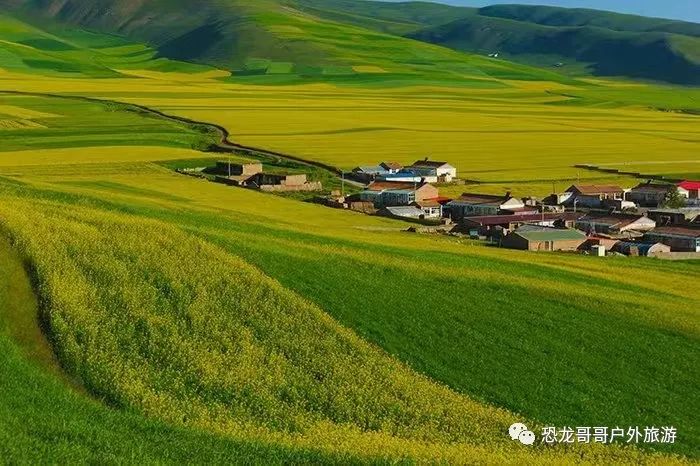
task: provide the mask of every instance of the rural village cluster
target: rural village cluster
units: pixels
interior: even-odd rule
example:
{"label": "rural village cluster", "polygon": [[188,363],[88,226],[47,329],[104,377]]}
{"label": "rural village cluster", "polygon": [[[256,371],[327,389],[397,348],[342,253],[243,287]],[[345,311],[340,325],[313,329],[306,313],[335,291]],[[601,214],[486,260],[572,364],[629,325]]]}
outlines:
{"label": "rural village cluster", "polygon": [[[631,188],[609,185],[574,184],[561,193],[554,193],[542,199],[513,197],[510,193],[495,195],[467,192],[454,199],[440,196],[438,186],[458,182],[457,169],[446,162],[430,160],[426,158],[407,166],[392,162],[384,162],[374,166],[360,166],[343,175],[345,181],[361,188],[352,194],[336,191],[329,196],[317,196],[314,201],[333,207],[405,220],[414,223],[409,231],[454,234],[488,241],[492,244],[507,248],[534,251],[580,251],[598,256],[614,254],[680,259],[700,257],[700,181],[682,180],[645,181]],[[306,174],[273,174],[264,172],[262,163],[233,163],[222,161],[209,170],[218,182],[270,192],[321,191],[320,181],[308,181]],[[200,177],[202,169],[180,171]]]}

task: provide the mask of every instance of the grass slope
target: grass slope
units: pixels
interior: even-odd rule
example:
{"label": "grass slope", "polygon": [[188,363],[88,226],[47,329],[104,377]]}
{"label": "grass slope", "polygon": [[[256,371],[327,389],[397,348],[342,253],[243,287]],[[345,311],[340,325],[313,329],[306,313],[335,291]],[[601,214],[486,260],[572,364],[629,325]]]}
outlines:
{"label": "grass slope", "polygon": [[[4,0],[0,5],[10,14],[60,34],[60,23],[79,30],[85,29],[123,36],[156,49],[158,56],[213,65],[232,71],[237,79],[266,77],[271,80],[286,80],[311,77],[321,81],[352,80],[361,84],[365,81],[392,79],[407,82],[449,81],[479,87],[498,87],[497,78],[572,81],[555,73],[505,62],[495,63],[482,57],[468,55],[445,48],[366,28],[359,25],[330,20],[307,11],[308,6],[298,6],[292,2],[267,0],[253,3],[238,0],[225,3],[205,0],[194,13],[177,1],[151,2],[135,5],[123,0],[104,0],[97,2],[81,0],[17,3]],[[26,45],[21,51],[13,50],[24,66],[62,69],[77,72],[82,65],[42,57],[48,53]],[[117,53],[102,71],[110,74],[120,69],[119,63],[126,61],[128,68],[136,67],[127,61],[132,56]],[[134,54],[143,62],[142,58],[152,58],[143,47]],[[39,56],[30,59],[29,66],[20,52]],[[52,57],[67,52],[52,51]]]}
{"label": "grass slope", "polygon": [[657,31],[652,28],[648,31],[638,31],[643,27],[622,29],[606,28],[605,14],[600,13],[596,20],[580,21],[581,26],[568,26],[577,23],[573,18],[569,22],[562,20],[559,26],[549,25],[555,21],[530,22],[530,15],[523,14],[524,20],[515,14],[496,15],[500,10],[495,11],[487,9],[478,14],[442,25],[431,27],[409,35],[413,38],[468,52],[489,53],[498,52],[504,58],[551,68],[556,62],[565,62],[559,70],[584,71],[600,76],[621,76],[664,81],[681,84],[700,85],[700,63],[696,52],[700,47],[700,38]]}
{"label": "grass slope", "polygon": [[354,462],[359,460],[346,455],[341,457],[261,443],[239,441],[202,432],[175,428],[157,420],[147,419],[137,414],[105,408],[103,404],[68,387],[61,378],[57,378],[54,358],[43,339],[36,322],[38,313],[29,276],[25,270],[25,264],[4,236],[0,241],[0,385],[3,395],[0,400],[0,453],[6,463],[37,463],[46,462],[69,463],[138,463],[181,464],[194,458],[204,463],[275,464],[294,462]]}
{"label": "grass slope", "polygon": [[[614,463],[672,462],[677,459],[632,449],[593,447],[520,447],[505,436],[505,427],[516,418],[537,427],[546,424],[673,424],[680,430],[678,444],[658,448],[697,459],[698,429],[686,406],[697,404],[698,314],[689,304],[698,300],[698,290],[684,285],[700,273],[697,264],[638,259],[577,257],[506,251],[440,237],[425,237],[401,232],[404,223],[350,213],[180,176],[163,167],[206,156],[190,148],[198,134],[124,110],[81,101],[15,97],[0,104],[0,116],[45,130],[41,137],[14,138],[13,149],[0,152],[0,223],[14,250],[0,249],[6,282],[25,283],[15,291],[0,288],[0,322],[33,322],[32,309],[10,307],[9,293],[30,293],[17,260],[30,264],[48,335],[63,368],[101,402],[69,390],[40,357],[22,352],[32,342],[6,323],[0,338],[3,377],[0,405],[3,456],[22,461],[127,461],[181,462],[186,450],[194,462],[365,462]],[[546,184],[570,175],[571,158],[591,155],[622,164],[631,157],[650,162],[663,158],[685,168],[698,141],[696,116],[650,111],[628,106],[692,107],[692,91],[603,82],[569,83],[496,79],[501,89],[418,87],[249,86],[226,83],[210,75],[155,72],[131,68],[132,75],[98,79],[1,71],[0,85],[7,89],[100,96],[154,106],[169,112],[224,124],[247,141],[262,141],[321,160],[352,164],[398,155],[410,160],[422,146],[459,160],[486,180],[512,179]],[[150,146],[131,135],[140,124],[164,135],[182,132],[175,145]],[[105,122],[107,138],[97,137],[97,126],[81,141],[86,113]],[[41,148],[41,144],[68,137],[73,127],[75,147]],[[109,146],[111,137],[132,139],[132,145]],[[159,441],[173,447],[172,452],[156,450]],[[8,124],[5,134],[26,129]]]}
{"label": "grass slope", "polygon": [[144,45],[135,44],[117,36],[90,32],[75,28],[68,28],[52,23],[41,22],[40,27],[36,27],[5,13],[0,4],[0,30],[2,34],[0,38],[0,69],[51,76],[60,76],[101,78],[116,77],[120,76],[122,70],[135,69],[155,71],[179,71],[189,73],[202,73],[211,72],[212,68],[181,62],[176,62],[163,58],[156,58],[156,52]]}
{"label": "grass slope", "polygon": [[[82,186],[75,191],[2,182],[2,219],[16,246],[34,267],[50,337],[64,368],[112,406],[143,414],[175,426],[190,427],[259,445],[272,443],[285,447],[366,460],[417,459],[465,462],[473,458],[535,462],[581,457],[594,461],[636,461],[646,458],[637,452],[606,448],[586,448],[579,451],[519,448],[502,434],[515,417],[504,411],[472,401],[409,370],[338,325],[316,307],[282,287],[234,255],[181,230],[182,221],[163,223],[163,219],[180,217],[172,207],[154,209],[153,198],[129,195],[130,201],[111,188],[94,197]],[[181,187],[181,193],[200,191],[199,182],[154,174],[145,178]],[[254,198],[262,195],[229,188],[229,193]],[[65,445],[69,458],[82,442]],[[220,191],[228,188],[209,185]]]}

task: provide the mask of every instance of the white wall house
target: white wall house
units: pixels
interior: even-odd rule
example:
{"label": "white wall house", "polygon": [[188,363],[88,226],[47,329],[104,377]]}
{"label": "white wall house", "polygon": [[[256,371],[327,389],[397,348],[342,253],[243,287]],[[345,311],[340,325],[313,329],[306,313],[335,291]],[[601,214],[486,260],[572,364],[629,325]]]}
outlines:
{"label": "white wall house", "polygon": [[431,176],[437,177],[440,182],[450,182],[457,177],[457,172],[456,168],[446,162],[424,160],[415,162],[412,166],[406,168],[405,170],[411,170],[418,174],[426,177]]}

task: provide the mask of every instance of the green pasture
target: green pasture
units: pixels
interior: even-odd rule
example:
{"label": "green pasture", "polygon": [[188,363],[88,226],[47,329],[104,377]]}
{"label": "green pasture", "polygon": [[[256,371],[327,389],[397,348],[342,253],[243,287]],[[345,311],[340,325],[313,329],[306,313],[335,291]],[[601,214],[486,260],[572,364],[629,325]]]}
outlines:
{"label": "green pasture", "polygon": [[[34,175],[37,188],[4,183],[8,206],[27,198],[46,205],[79,203],[93,215],[110,211],[104,221],[159,221],[190,233],[259,268],[289,290],[310,301],[344,325],[418,371],[470,397],[507,408],[541,424],[674,424],[685,436],[671,451],[695,455],[694,444],[698,434],[686,406],[693,399],[692,382],[699,375],[691,362],[697,358],[697,315],[685,305],[696,293],[681,283],[700,271],[694,264],[670,263],[651,260],[611,259],[602,270],[596,259],[561,255],[543,256],[493,249],[476,244],[418,237],[398,232],[402,224],[381,220],[178,176],[144,167],[137,175],[122,175],[118,169],[100,176],[70,172],[54,181],[39,172]],[[90,220],[81,220],[76,209],[54,209],[69,212],[70,226],[59,217],[45,221],[68,228],[76,239],[92,231]],[[110,259],[105,250],[90,260],[91,281],[114,276],[119,268],[100,271],[96,265]],[[15,234],[43,227],[31,215],[21,221],[15,216]],[[73,361],[66,367],[89,377],[91,361],[75,366]],[[130,404],[120,391],[109,389],[108,396]],[[123,296],[119,308],[146,298]],[[45,265],[47,272],[60,262],[58,256]],[[650,340],[667,350],[659,351],[648,346]],[[139,353],[138,360],[150,361],[148,353]],[[77,312],[65,307],[63,319]],[[108,388],[97,385],[90,389],[102,393]],[[21,242],[34,249],[27,235]],[[29,255],[40,261],[37,249]],[[118,299],[110,293],[99,299]],[[68,326],[56,335],[72,332]],[[82,283],[77,274],[71,281]]]}
{"label": "green pasture", "polygon": [[[215,135],[203,133],[198,128],[160,118],[151,117],[128,105],[99,103],[75,99],[62,99],[6,94],[0,93],[0,108],[7,106],[30,109],[43,115],[28,118],[38,126],[8,131],[2,131],[3,151],[23,151],[35,149],[46,149],[112,146],[149,146],[191,148],[204,148],[209,144],[214,144],[218,142]],[[10,114],[5,118],[13,118]]]}
{"label": "green pasture", "polygon": [[[305,39],[334,54],[353,52],[352,61],[387,68],[389,82],[370,72],[365,87],[336,62],[305,70],[312,82],[273,59],[246,63],[247,70],[265,70],[266,75],[223,78],[194,65],[154,60],[148,48],[92,38],[88,32],[45,33],[8,21],[10,46],[0,41],[0,53],[21,60],[0,72],[0,89],[113,99],[124,104],[0,93],[0,420],[0,456],[12,462],[167,463],[447,463],[671,463],[698,459],[700,435],[696,419],[700,321],[696,309],[700,263],[509,251],[465,239],[406,233],[407,223],[344,211],[176,174],[173,169],[206,166],[227,155],[201,152],[216,139],[210,131],[137,111],[127,104],[145,105],[171,114],[226,126],[235,141],[346,168],[389,160],[409,162],[428,156],[452,162],[476,184],[463,190],[512,190],[524,195],[561,190],[576,181],[633,184],[637,179],[574,169],[574,163],[606,163],[623,166],[658,165],[663,171],[696,173],[697,117],[690,111],[696,91],[571,80],[519,65],[503,64],[426,45],[401,50],[391,64],[386,51],[403,43],[379,32],[302,20],[285,29],[278,14],[257,18],[286,40]],[[523,447],[509,440],[505,430],[515,420],[534,426],[675,426],[679,433],[676,444],[623,449],[615,446]],[[280,158],[259,157],[272,171],[305,172],[336,189],[339,181],[324,171]],[[465,79],[475,86],[443,85]]]}

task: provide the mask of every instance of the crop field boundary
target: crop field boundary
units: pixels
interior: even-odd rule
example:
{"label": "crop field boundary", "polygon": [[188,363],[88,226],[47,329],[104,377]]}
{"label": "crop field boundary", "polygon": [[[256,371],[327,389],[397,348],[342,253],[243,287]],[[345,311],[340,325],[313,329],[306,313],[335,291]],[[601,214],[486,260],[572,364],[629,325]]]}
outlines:
{"label": "crop field boundary", "polygon": [[80,382],[72,378],[63,368],[57,356],[47,328],[45,311],[46,306],[37,290],[37,280],[35,271],[32,264],[22,257],[13,244],[12,235],[0,224],[0,258],[4,265],[0,270],[0,298],[5,298],[5,304],[0,306],[0,315],[5,323],[4,331],[16,342],[26,357],[51,374],[58,377],[66,386],[82,395],[93,398]]}
{"label": "crop field boundary", "polygon": [[652,174],[621,170],[619,169],[602,167],[597,165],[585,164],[577,164],[573,167],[591,171],[609,174],[616,174],[630,176],[641,179],[651,179],[675,183],[683,182],[685,180],[681,178],[670,178],[664,175],[658,174]]}
{"label": "crop field boundary", "polygon": [[219,143],[207,148],[205,152],[223,153],[240,152],[248,155],[257,156],[278,157],[325,170],[338,177],[342,176],[343,172],[340,168],[321,162],[313,161],[294,155],[241,144],[231,141],[231,133],[224,127],[214,123],[199,121],[184,117],[172,115],[143,105],[107,99],[96,98],[77,95],[68,95],[8,90],[0,90],[0,95],[12,95],[77,100],[104,105],[109,104],[121,106],[127,111],[140,113],[178,123],[189,125],[195,128],[201,128],[207,131],[215,132],[219,138]]}

